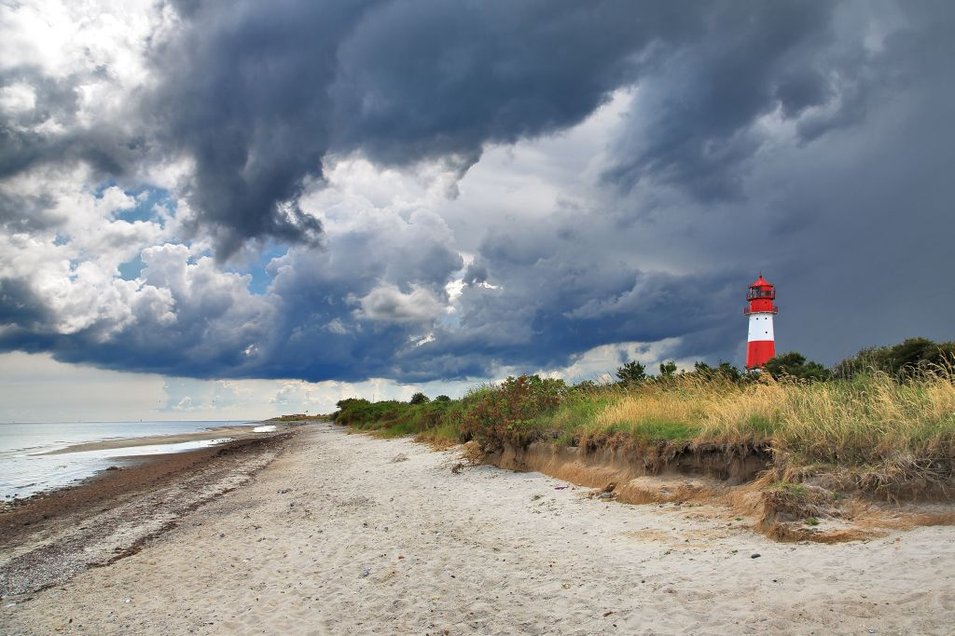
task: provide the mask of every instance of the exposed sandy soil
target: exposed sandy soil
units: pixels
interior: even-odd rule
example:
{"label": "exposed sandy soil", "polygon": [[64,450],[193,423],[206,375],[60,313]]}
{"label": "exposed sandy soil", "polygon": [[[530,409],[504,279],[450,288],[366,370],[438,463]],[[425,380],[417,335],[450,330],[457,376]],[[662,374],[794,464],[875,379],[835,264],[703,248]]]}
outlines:
{"label": "exposed sandy soil", "polygon": [[174,528],[145,543],[141,550],[108,566],[83,571],[68,582],[35,593],[2,599],[0,632],[18,634],[294,633],[661,634],[816,633],[949,634],[955,621],[955,527],[925,527],[872,540],[829,545],[778,543],[757,533],[722,507],[668,504],[626,505],[589,497],[590,491],[535,473],[514,473],[486,466],[455,471],[457,452],[435,452],[406,440],[384,440],[349,434],[330,425],[309,425],[288,442],[288,447],[246,484],[182,515]]}

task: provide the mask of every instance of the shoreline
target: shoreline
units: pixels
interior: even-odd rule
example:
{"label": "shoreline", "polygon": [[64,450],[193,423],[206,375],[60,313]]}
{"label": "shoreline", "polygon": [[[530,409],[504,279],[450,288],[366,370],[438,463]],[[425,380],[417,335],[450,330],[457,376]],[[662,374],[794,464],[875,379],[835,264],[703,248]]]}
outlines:
{"label": "shoreline", "polygon": [[185,433],[175,433],[164,435],[154,435],[139,437],[116,438],[76,443],[40,454],[48,456],[93,451],[109,450],[156,445],[177,444],[186,442],[205,441],[228,438],[232,441],[265,434],[267,432],[257,432],[253,429],[265,426],[276,426],[276,430],[286,428],[287,426],[257,422],[239,426],[219,426],[200,431]]}
{"label": "shoreline", "polygon": [[[61,633],[492,633],[907,633],[944,634],[955,621],[955,527],[923,527],[867,540],[828,545],[773,542],[724,507],[688,502],[628,506],[592,496],[594,491],[536,473],[516,473],[484,465],[461,468],[461,448],[438,452],[406,439],[383,439],[359,435],[328,423],[302,427],[253,476],[204,504],[184,511],[165,530],[99,568],[88,569],[56,587],[5,599],[0,610],[0,630],[10,634]],[[194,483],[175,478],[178,497]]]}
{"label": "shoreline", "polygon": [[218,445],[180,452],[136,457],[136,462],[123,468],[101,471],[77,484],[36,494],[28,498],[8,502],[0,510],[0,597],[5,599],[35,592],[67,581],[73,576],[91,567],[105,565],[134,552],[145,542],[174,526],[183,515],[244,483],[276,457],[297,431],[286,429],[278,432],[258,434]]}
{"label": "shoreline", "polygon": [[[58,461],[61,456],[68,466],[67,474],[73,479],[55,479],[53,469],[47,468],[49,475],[37,473],[36,483],[12,485],[12,491],[8,489],[0,500],[0,513],[22,506],[37,498],[42,498],[58,491],[80,486],[109,472],[134,468],[143,463],[161,461],[170,456],[188,454],[207,449],[214,449],[232,442],[265,437],[296,427],[297,422],[278,423],[250,422],[242,425],[217,425],[202,430],[177,433],[165,433],[128,437],[116,437],[71,443],[51,450],[21,449],[13,451],[38,460]],[[14,457],[14,461],[24,459]]]}

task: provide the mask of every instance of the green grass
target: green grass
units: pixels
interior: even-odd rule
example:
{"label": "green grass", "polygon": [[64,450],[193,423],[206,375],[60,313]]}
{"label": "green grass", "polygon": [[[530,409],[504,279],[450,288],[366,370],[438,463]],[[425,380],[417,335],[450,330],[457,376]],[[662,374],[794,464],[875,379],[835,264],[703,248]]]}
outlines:
{"label": "green grass", "polygon": [[409,435],[441,445],[475,439],[485,448],[501,448],[507,445],[523,446],[537,440],[563,445],[632,444],[635,448],[651,443],[769,445],[792,465],[851,467],[864,471],[879,471],[888,466],[912,466],[927,462],[955,463],[955,383],[949,373],[937,372],[902,381],[884,374],[858,375],[849,380],[807,383],[775,382],[769,379],[736,383],[719,377],[702,378],[692,373],[637,385],[570,388],[558,380],[512,378],[498,386],[484,385],[471,390],[463,399],[414,405],[394,401],[373,403],[363,400],[344,400],[334,418],[341,423],[391,437]]}
{"label": "green grass", "polygon": [[699,427],[689,423],[681,422],[650,420],[645,420],[631,426],[629,432],[632,437],[645,441],[691,441],[699,432]]}

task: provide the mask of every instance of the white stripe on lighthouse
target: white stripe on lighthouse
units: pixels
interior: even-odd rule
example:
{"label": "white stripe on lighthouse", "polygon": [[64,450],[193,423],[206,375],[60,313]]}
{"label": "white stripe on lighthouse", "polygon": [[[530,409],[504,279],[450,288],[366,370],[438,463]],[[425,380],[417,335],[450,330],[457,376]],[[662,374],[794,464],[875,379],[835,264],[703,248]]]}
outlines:
{"label": "white stripe on lighthouse", "polygon": [[748,338],[748,342],[761,341],[774,341],[773,316],[771,313],[753,313],[749,315]]}

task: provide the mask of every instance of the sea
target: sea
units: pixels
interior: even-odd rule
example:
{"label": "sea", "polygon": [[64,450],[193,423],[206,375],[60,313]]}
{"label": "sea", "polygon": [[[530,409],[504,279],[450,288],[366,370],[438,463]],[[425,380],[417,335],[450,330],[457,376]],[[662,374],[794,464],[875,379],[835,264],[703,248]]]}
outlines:
{"label": "sea", "polygon": [[169,444],[150,444],[114,449],[74,452],[52,455],[47,453],[80,443],[196,432],[226,426],[253,425],[246,421],[136,421],[132,422],[35,423],[0,423],[0,501],[8,501],[75,484],[111,466],[121,466],[136,462],[136,458],[154,454],[181,452],[229,441],[225,438]]}

